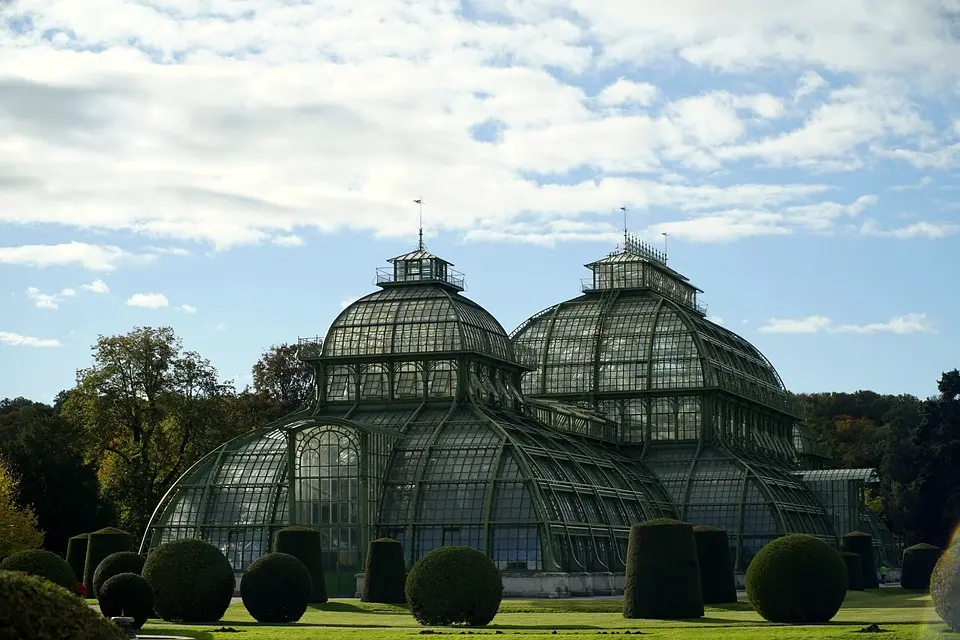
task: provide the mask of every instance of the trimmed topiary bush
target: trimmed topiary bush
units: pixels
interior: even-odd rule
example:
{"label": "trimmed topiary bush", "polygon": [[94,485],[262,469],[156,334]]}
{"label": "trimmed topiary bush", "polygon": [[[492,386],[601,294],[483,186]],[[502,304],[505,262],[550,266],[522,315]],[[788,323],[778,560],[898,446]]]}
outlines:
{"label": "trimmed topiary bush", "polygon": [[323,569],[321,537],[318,530],[301,526],[291,526],[278,531],[275,536],[274,551],[291,555],[301,561],[307,569],[310,575],[312,587],[309,603],[324,603],[328,601]]}
{"label": "trimmed topiary bush", "polygon": [[75,595],[79,593],[79,587],[72,569],[68,563],[58,555],[51,552],[39,549],[32,549],[14,553],[0,562],[0,570],[17,571],[42,578],[62,587]]}
{"label": "trimmed topiary bush", "polygon": [[99,598],[100,589],[104,582],[110,578],[121,573],[133,573],[139,575],[141,574],[146,559],[142,556],[133,552],[118,552],[106,557],[100,564],[94,573],[93,582],[93,596]]}
{"label": "trimmed topiary bush", "polygon": [[820,539],[804,534],[793,534],[774,540],[763,547],[753,559],[746,573],[746,589],[749,600],[759,614],[768,621],[782,623],[826,623],[834,617],[844,601],[848,584],[847,568],[841,553]]}
{"label": "trimmed topiary bush", "polygon": [[103,615],[107,617],[133,617],[135,629],[140,629],[153,613],[154,599],[153,590],[141,575],[130,572],[124,572],[108,577],[100,587],[98,604]]}
{"label": "trimmed topiary bush", "polygon": [[627,553],[623,614],[627,618],[681,619],[702,617],[704,612],[696,543],[692,525],[675,520],[662,518],[651,520],[631,527]]}
{"label": "trimmed topiary bush", "polygon": [[864,589],[879,588],[879,580],[874,557],[873,542],[871,536],[865,532],[856,531],[845,534],[841,539],[841,551],[856,553],[861,557],[862,583]]}
{"label": "trimmed topiary bush", "polygon": [[405,593],[406,571],[403,553],[403,547],[401,542],[390,538],[382,538],[369,542],[366,558],[362,596],[361,601],[368,602],[395,604],[405,603],[406,599]]}
{"label": "trimmed topiary bush", "polygon": [[289,554],[274,552],[262,556],[250,565],[241,580],[240,590],[243,603],[250,615],[260,623],[289,623],[298,621],[306,611],[312,590],[312,584],[309,572],[303,563],[295,557]]}
{"label": "trimmed topiary bush", "polygon": [[21,638],[33,640],[61,640],[65,638],[72,640],[125,640],[125,635],[118,627],[86,604],[82,599],[63,588],[41,578],[11,571],[0,571],[0,628],[6,633],[5,638]]}
{"label": "trimmed topiary bush", "polygon": [[133,536],[126,532],[116,528],[108,527],[89,534],[83,572],[83,583],[88,588],[90,597],[96,597],[93,585],[94,575],[97,568],[106,557],[115,553],[127,551],[133,551],[135,543]]}
{"label": "trimmed topiary bush", "polygon": [[695,525],[693,529],[697,552],[697,560],[699,568],[703,605],[737,602],[737,592],[733,564],[731,559],[728,536],[725,530],[707,525]]}
{"label": "trimmed topiary bush", "polygon": [[461,624],[472,626],[485,626],[496,616],[502,599],[503,588],[501,576],[493,562],[482,552],[463,546],[449,546],[436,549],[424,555],[412,568],[406,579],[405,592],[413,616],[420,624],[438,626]]}
{"label": "trimmed topiary bush", "polygon": [[198,539],[182,539],[163,544],[150,551],[143,568],[142,575],[154,591],[154,607],[157,615],[165,620],[194,623],[219,621],[228,608],[235,589],[235,576],[230,563],[221,551],[209,543]]}
{"label": "trimmed topiary bush", "polygon": [[960,544],[952,544],[940,557],[933,571],[930,582],[930,592],[936,612],[952,631],[960,633]]}
{"label": "trimmed topiary bush", "polygon": [[89,533],[85,533],[69,538],[66,551],[66,560],[73,570],[78,583],[82,584]]}
{"label": "trimmed topiary bush", "polygon": [[861,561],[859,554],[848,552],[842,552],[841,554],[846,566],[848,578],[848,591],[864,591],[863,583]]}
{"label": "trimmed topiary bush", "polygon": [[929,590],[931,578],[934,569],[943,551],[938,547],[925,543],[921,543],[904,549],[902,560],[901,583],[902,589],[921,590]]}

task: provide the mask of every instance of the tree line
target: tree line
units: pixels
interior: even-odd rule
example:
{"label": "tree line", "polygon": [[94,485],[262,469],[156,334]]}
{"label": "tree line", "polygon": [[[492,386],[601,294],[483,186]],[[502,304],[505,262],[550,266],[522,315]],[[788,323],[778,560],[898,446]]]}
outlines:
{"label": "tree line", "polygon": [[[0,399],[0,528],[25,532],[43,531],[44,547],[62,553],[70,536],[113,524],[142,535],[157,503],[178,477],[204,454],[226,440],[278,418],[302,406],[313,395],[313,372],[296,358],[296,344],[275,345],[264,351],[252,368],[252,384],[238,390],[232,382],[222,380],[214,365],[195,351],[186,350],[171,327],[138,327],[124,335],[100,336],[92,348],[91,365],[77,372],[76,386],[59,394],[51,405],[22,398]],[[829,450],[837,466],[879,468],[883,480],[870,496],[870,506],[910,544],[923,541],[943,546],[960,517],[960,373],[955,370],[941,375],[938,395],[924,400],[908,395],[881,395],[872,392],[797,394],[805,409],[805,422],[815,438]]]}

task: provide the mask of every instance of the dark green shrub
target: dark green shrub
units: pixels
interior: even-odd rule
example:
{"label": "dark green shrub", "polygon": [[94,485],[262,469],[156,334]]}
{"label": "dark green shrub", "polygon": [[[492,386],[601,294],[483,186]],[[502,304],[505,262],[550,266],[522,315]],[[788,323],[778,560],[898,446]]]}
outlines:
{"label": "dark green shrub", "polygon": [[68,538],[66,554],[66,560],[73,570],[78,583],[82,583],[89,534],[85,533]]}
{"label": "dark green shrub", "polygon": [[464,624],[470,626],[485,626],[496,616],[502,599],[503,586],[500,574],[493,562],[484,554],[469,547],[449,546],[436,549],[424,555],[412,568],[406,579],[405,592],[413,616],[422,625],[441,625]]}
{"label": "dark green shrub", "polygon": [[901,587],[905,589],[926,590],[930,589],[930,582],[933,571],[943,551],[938,547],[926,543],[922,543],[906,548],[903,553],[901,579]]}
{"label": "dark green shrub", "polygon": [[73,594],[79,594],[79,587],[72,569],[68,563],[61,557],[51,552],[39,549],[32,549],[14,553],[0,562],[0,570],[19,571],[45,579],[66,589]]}
{"label": "dark green shrub", "polygon": [[0,571],[0,637],[39,640],[125,640],[125,636],[118,627],[85,603],[81,598],[46,580],[14,571]]}
{"label": "dark green shrub", "polygon": [[930,592],[936,612],[952,631],[960,633],[960,544],[952,544],[941,556],[934,569],[930,582]]}
{"label": "dark green shrub", "polygon": [[782,623],[825,623],[833,618],[841,606],[846,595],[848,580],[846,565],[839,551],[820,539],[804,534],[793,534],[774,540],[762,548],[753,559],[746,573],[746,589],[749,600],[759,614],[768,621]]}
{"label": "dark green shrub", "polygon": [[731,559],[728,536],[725,530],[707,525],[695,525],[693,529],[696,544],[703,604],[724,604],[738,601],[733,564]]}
{"label": "dark green shrub", "polygon": [[877,573],[877,569],[874,558],[873,542],[871,536],[863,532],[855,531],[844,535],[841,539],[841,551],[856,553],[860,556],[861,560],[862,582],[864,589],[879,588],[879,579]]}
{"label": "dark green shrub", "polygon": [[677,619],[702,617],[704,613],[696,544],[692,525],[670,519],[654,519],[631,527],[627,553],[623,614],[626,618],[644,618]]}
{"label": "dark green shrub", "polygon": [[366,558],[362,596],[362,601],[380,603],[397,604],[406,602],[405,592],[406,572],[402,543],[396,540],[388,538],[382,538],[369,542]]}
{"label": "dark green shrub", "polygon": [[100,588],[106,580],[121,573],[133,573],[139,575],[141,574],[145,560],[143,556],[133,552],[118,552],[106,557],[99,565],[94,573],[93,582],[93,596],[99,598]]}
{"label": "dark green shrub", "polygon": [[153,613],[154,599],[153,590],[143,577],[135,573],[129,572],[123,572],[109,577],[102,584],[99,591],[99,606],[103,615],[107,617],[129,617],[133,619],[135,628],[140,629]]}
{"label": "dark green shrub", "polygon": [[842,552],[841,554],[846,566],[848,578],[848,591],[864,591],[863,583],[861,561],[859,554],[848,552]]}
{"label": "dark green shrub", "polygon": [[292,526],[280,530],[276,533],[274,547],[275,552],[291,555],[301,561],[307,569],[311,578],[312,588],[309,603],[324,603],[328,601],[323,569],[321,538],[318,530],[307,527],[297,526]]}
{"label": "dark green shrub", "polygon": [[230,563],[220,550],[207,542],[195,539],[182,539],[160,545],[149,553],[143,568],[142,575],[154,590],[154,609],[158,616],[164,620],[194,623],[219,621],[228,608],[235,589],[235,576]]}
{"label": "dark green shrub", "polygon": [[274,552],[262,556],[250,565],[241,580],[240,588],[243,604],[252,617],[262,623],[289,623],[298,621],[306,611],[312,590],[311,577],[305,565],[295,557],[289,554]]}
{"label": "dark green shrub", "polygon": [[93,585],[94,575],[97,568],[106,557],[114,553],[134,550],[135,541],[132,535],[119,529],[108,527],[89,534],[83,572],[83,583],[88,588],[90,597],[96,597]]}

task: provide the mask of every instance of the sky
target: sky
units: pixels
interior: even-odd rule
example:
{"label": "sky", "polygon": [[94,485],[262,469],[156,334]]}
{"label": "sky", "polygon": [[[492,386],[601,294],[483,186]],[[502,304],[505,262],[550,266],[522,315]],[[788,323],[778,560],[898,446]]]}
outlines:
{"label": "sky", "polygon": [[710,318],[752,341],[773,363],[790,390],[934,394],[941,371],[959,367],[957,276],[960,246],[960,0],[670,0],[323,0],[15,0],[0,3],[0,397],[25,396],[44,401],[73,384],[99,335],[123,334],[139,326],[168,326],[240,388],[250,383],[250,367],[269,346],[323,333],[346,304],[375,289],[375,269],[415,246],[422,198],[426,245],[466,274],[469,296],[492,312],[509,332],[538,310],[578,295],[585,264],[611,252],[622,232],[622,206],[631,232],[668,251],[671,266],[704,290]]}

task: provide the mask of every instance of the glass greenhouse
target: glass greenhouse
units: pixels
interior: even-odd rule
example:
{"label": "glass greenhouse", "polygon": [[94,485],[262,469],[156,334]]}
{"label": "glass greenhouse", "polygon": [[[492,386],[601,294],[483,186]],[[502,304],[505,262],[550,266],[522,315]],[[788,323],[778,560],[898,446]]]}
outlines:
{"label": "glass greenhouse", "polygon": [[551,307],[528,320],[510,337],[491,314],[463,295],[464,276],[421,246],[378,271],[378,290],[349,305],[333,322],[325,338],[300,339],[299,357],[316,370],[316,397],[300,411],[221,445],[190,468],[160,501],[144,537],[142,551],[174,539],[198,536],[226,552],[239,578],[251,562],[271,549],[274,532],[295,523],[321,531],[328,590],[332,596],[354,596],[361,588],[364,554],[369,540],[385,535],[403,541],[408,564],[440,545],[466,545],[486,552],[503,572],[506,595],[545,597],[615,593],[622,590],[629,526],[659,516],[721,526],[730,533],[731,552],[741,573],[763,544],[784,533],[807,532],[833,542],[848,529],[870,527],[885,553],[896,546],[864,505],[862,490],[872,476],[833,474],[827,469],[805,471],[801,461],[824,460],[799,424],[799,412],[770,363],[744,339],[707,320],[695,287],[666,265],[666,257],[631,239],[621,251],[588,266],[594,271],[580,297]]}
{"label": "glass greenhouse", "polygon": [[[848,492],[837,477],[798,472],[807,461],[822,460],[812,440],[800,427],[800,407],[790,398],[776,370],[762,354],[743,338],[707,319],[698,288],[668,266],[665,255],[627,235],[622,249],[588,265],[593,275],[581,283],[582,295],[539,312],[514,331],[512,338],[522,361],[534,370],[523,378],[522,391],[532,398],[568,403],[597,413],[620,425],[619,438],[628,454],[642,461],[662,479],[685,521],[719,526],[730,533],[731,553],[738,571],[743,573],[756,552],[771,539],[790,533],[808,533],[836,544],[839,535],[869,525],[879,552],[894,567],[892,537],[863,505],[862,494]],[[849,517],[849,508],[859,509],[862,517]],[[829,497],[849,493],[845,501]],[[873,470],[854,470],[861,475]]]}

